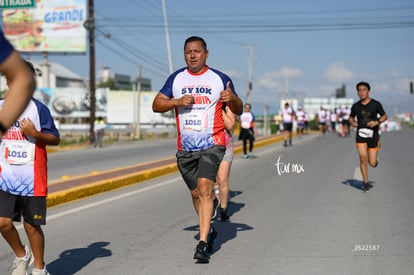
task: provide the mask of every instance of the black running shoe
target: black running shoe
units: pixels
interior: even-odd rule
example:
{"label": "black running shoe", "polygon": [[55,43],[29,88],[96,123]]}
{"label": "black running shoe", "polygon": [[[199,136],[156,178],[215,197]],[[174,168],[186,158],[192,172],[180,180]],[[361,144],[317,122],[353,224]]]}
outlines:
{"label": "black running shoe", "polygon": [[211,219],[215,219],[217,215],[219,206],[220,206],[220,200],[218,196],[215,196],[213,203],[213,210]]}
{"label": "black running shoe", "polygon": [[227,209],[221,209],[220,214],[220,218],[222,222],[227,221],[229,218],[227,211]]}
{"label": "black running shoe", "polygon": [[364,183],[363,188],[362,187],[363,192],[367,192],[369,189],[369,184],[368,183]]}
{"label": "black running shoe", "polygon": [[207,252],[210,253],[214,250],[213,249],[214,242],[217,236],[217,232],[211,224],[209,235],[208,233],[207,244]]}
{"label": "black running shoe", "polygon": [[205,241],[200,241],[198,245],[196,246],[195,250],[194,259],[198,260],[197,261],[197,263],[208,263],[209,261],[209,257],[207,253],[207,243],[203,242]]}

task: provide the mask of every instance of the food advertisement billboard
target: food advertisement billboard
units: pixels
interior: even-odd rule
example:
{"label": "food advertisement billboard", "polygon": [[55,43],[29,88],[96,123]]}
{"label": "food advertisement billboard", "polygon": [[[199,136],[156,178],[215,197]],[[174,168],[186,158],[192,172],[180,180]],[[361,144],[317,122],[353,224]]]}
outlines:
{"label": "food advertisement billboard", "polygon": [[88,18],[86,6],[86,0],[36,0],[36,4],[34,8],[4,9],[2,13],[3,27],[4,34],[17,50],[23,52],[38,52],[61,53],[86,53],[87,31],[84,25]]}
{"label": "food advertisement billboard", "polygon": [[[71,118],[86,118],[90,116],[90,96],[89,91],[85,88],[74,88],[70,87],[64,88],[43,88],[41,87],[36,89],[33,97],[39,100],[47,106],[51,112],[52,116],[55,118],[62,118],[66,117]],[[95,109],[95,116],[106,116],[108,88],[97,88],[95,91],[96,102]]]}

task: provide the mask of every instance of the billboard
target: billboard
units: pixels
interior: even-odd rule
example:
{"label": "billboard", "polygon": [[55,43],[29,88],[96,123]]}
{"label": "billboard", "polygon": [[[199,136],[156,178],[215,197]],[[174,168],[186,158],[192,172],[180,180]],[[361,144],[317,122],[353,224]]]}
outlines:
{"label": "billboard", "polygon": [[3,24],[3,31],[6,37],[18,51],[25,52],[74,53],[86,53],[87,31],[84,26],[87,17],[86,0],[36,0],[36,7],[27,9],[5,9],[2,14]]}
{"label": "billboard", "polygon": [[[52,116],[55,118],[86,118],[90,116],[90,96],[89,91],[85,88],[74,88],[69,87],[65,88],[37,88],[33,97],[39,100],[47,106],[51,112]],[[109,89],[105,88],[97,88],[95,91],[96,102],[95,115],[105,117],[107,109],[107,94]]]}
{"label": "billboard", "polygon": [[0,9],[7,9],[26,8],[31,8],[35,7],[36,2],[34,1],[28,0],[22,1],[4,0],[0,0]]}
{"label": "billboard", "polygon": [[[95,93],[96,100],[95,117],[105,117],[108,124],[135,124],[137,117],[136,112],[140,110],[140,125],[156,125],[175,124],[175,118],[174,113],[169,112],[163,113],[154,113],[152,110],[152,104],[157,92],[140,92],[140,107],[137,106],[138,100],[136,92],[126,91],[112,91],[107,88],[96,88]],[[71,87],[61,88],[45,88],[41,87],[36,89],[33,97],[45,104],[49,109],[53,118],[90,118],[90,92],[85,88],[75,88]]]}
{"label": "billboard", "polygon": [[149,124],[153,125],[160,124],[175,124],[175,117],[171,116],[168,116],[168,113],[154,113],[152,110],[152,104],[157,92],[140,92],[140,107],[134,106],[134,102],[138,102],[136,93],[129,91],[108,91],[107,98],[107,122],[110,124],[131,124],[136,123],[136,112],[135,108],[139,109],[140,113],[140,124]]}

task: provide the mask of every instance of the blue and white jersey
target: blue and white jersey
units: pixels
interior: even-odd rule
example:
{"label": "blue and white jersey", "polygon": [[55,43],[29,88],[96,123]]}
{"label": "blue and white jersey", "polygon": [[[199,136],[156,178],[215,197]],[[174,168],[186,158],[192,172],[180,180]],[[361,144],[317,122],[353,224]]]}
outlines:
{"label": "blue and white jersey", "polygon": [[229,77],[220,71],[207,67],[201,74],[193,74],[185,67],[174,72],[167,80],[160,92],[170,98],[178,99],[187,94],[192,95],[194,100],[192,106],[179,106],[175,108],[178,136],[177,144],[178,150],[191,151],[198,151],[207,149],[215,145],[220,145],[225,146],[224,122],[222,115],[222,102],[220,98],[220,93],[225,90],[228,82],[230,82],[230,87],[235,95],[233,83]]}
{"label": "blue and white jersey", "polygon": [[[36,130],[45,133],[49,133],[59,137],[59,133],[55,126],[53,119],[48,108],[43,103],[33,98],[29,103],[25,110],[18,119],[3,136],[0,145],[0,151],[2,155],[0,159],[0,189],[11,194],[22,196],[47,196],[47,158],[46,145],[32,137],[25,136],[20,127],[20,122],[23,118],[27,118],[31,120]],[[0,108],[3,106],[4,100],[0,100]]]}
{"label": "blue and white jersey", "polygon": [[254,128],[253,127],[253,123],[255,122],[255,118],[253,113],[249,112],[244,112],[240,115],[241,127],[241,128],[246,129]]}

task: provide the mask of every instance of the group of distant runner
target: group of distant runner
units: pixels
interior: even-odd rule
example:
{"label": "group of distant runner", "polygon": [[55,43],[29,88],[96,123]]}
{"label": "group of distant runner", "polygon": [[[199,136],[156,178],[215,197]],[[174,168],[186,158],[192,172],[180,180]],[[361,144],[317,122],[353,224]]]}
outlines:
{"label": "group of distant runner", "polygon": [[[321,138],[324,138],[327,132],[337,133],[340,137],[350,137],[352,128],[356,129],[355,131],[357,150],[360,160],[360,169],[363,180],[362,190],[366,193],[372,186],[368,180],[368,164],[372,167],[378,167],[378,151],[380,147],[380,139],[379,128],[380,124],[386,122],[387,116],[380,102],[370,97],[370,84],[366,82],[358,82],[356,88],[360,100],[352,105],[351,108],[339,106],[333,110],[329,110],[321,106],[319,111],[315,115]],[[286,102],[281,112],[281,117],[276,117],[276,121],[282,121],[280,128],[283,132],[284,141],[283,144],[284,147],[292,146],[292,133],[293,123],[296,119],[297,125],[297,132],[299,139],[309,123],[309,115],[299,106],[297,111],[295,112],[290,105]]]}
{"label": "group of distant runner", "polygon": [[321,106],[316,116],[318,123],[319,130],[322,137],[324,136],[326,132],[338,133],[339,137],[350,137],[351,129],[349,121],[351,112],[348,105],[343,108],[340,104],[339,107],[329,110]]}

